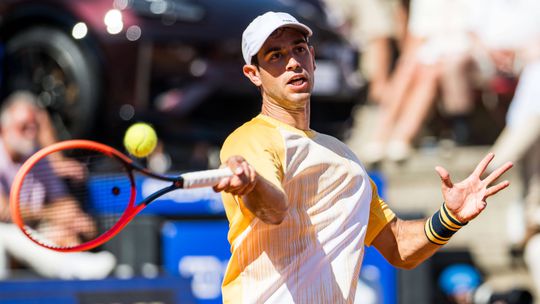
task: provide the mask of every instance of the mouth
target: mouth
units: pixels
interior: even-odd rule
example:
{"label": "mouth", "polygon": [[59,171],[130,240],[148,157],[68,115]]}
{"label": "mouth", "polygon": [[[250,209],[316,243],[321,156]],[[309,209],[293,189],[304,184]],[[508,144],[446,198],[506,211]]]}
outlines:
{"label": "mouth", "polygon": [[287,83],[287,84],[296,88],[301,88],[306,85],[308,84],[308,82],[307,78],[303,75],[295,75],[297,76],[293,76]]}

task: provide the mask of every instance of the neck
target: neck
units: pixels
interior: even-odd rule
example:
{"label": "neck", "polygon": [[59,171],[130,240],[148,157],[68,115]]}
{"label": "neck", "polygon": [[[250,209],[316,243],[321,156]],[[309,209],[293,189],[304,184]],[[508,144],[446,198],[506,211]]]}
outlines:
{"label": "neck", "polygon": [[284,108],[284,107],[274,103],[266,102],[263,100],[261,113],[265,115],[273,118],[289,125],[297,129],[306,131],[310,129],[310,103],[308,102],[302,108],[288,109]]}

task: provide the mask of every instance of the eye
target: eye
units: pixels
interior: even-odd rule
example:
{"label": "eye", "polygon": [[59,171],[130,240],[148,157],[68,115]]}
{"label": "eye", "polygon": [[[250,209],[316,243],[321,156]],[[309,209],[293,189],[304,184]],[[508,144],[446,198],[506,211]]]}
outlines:
{"label": "eye", "polygon": [[302,53],[306,52],[306,48],[303,46],[300,46],[296,47],[296,52],[301,53]]}
{"label": "eye", "polygon": [[281,53],[275,52],[276,53],[272,53],[269,58],[269,60],[274,61],[279,59],[283,56],[282,55]]}

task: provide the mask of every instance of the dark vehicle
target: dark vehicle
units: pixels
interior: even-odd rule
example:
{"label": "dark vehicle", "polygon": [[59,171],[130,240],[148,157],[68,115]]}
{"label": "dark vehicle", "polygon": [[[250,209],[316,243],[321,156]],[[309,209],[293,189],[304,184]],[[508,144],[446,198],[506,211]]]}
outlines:
{"label": "dark vehicle", "polygon": [[165,142],[190,142],[205,141],[213,145],[219,145],[230,131],[259,111],[260,103],[257,91],[242,74],[241,32],[255,16],[269,10],[290,12],[314,29],[316,34],[312,40],[317,50],[317,78],[312,107],[313,128],[339,136],[344,134],[349,121],[351,109],[360,97],[362,89],[355,72],[357,52],[328,23],[324,10],[318,1],[308,0],[83,0],[1,0],[0,5],[0,56],[2,68],[0,93],[2,98],[16,89],[27,89],[37,94],[41,103],[49,110],[62,138],[89,137],[119,146],[119,139],[128,124],[141,120],[152,122]]}

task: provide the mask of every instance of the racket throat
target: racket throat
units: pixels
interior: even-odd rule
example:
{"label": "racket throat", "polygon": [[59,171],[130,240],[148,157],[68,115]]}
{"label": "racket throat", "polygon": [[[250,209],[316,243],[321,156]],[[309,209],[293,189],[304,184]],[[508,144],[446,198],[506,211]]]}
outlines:
{"label": "racket throat", "polygon": [[140,204],[145,206],[148,205],[154,201],[161,196],[169,192],[182,188],[183,181],[179,180],[174,182],[173,183],[173,184],[160,190],[153,193],[144,199]]}

